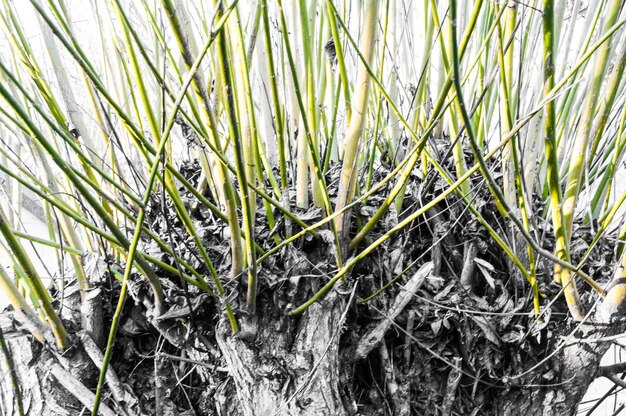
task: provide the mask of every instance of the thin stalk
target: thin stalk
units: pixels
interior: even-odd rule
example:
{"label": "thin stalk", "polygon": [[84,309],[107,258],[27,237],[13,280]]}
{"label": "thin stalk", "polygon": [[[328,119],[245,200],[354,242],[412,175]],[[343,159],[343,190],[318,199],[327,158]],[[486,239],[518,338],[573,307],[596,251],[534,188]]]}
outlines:
{"label": "thin stalk", "polygon": [[[562,202],[562,194],[560,182],[555,132],[555,102],[551,100],[545,104],[544,119],[544,129],[545,139],[544,146],[547,163],[547,182],[550,195],[550,204],[556,244],[555,255],[566,261],[570,261],[568,238],[566,228],[563,221]],[[549,93],[554,87],[554,0],[543,0],[543,21],[544,77],[544,95]],[[554,265],[554,279],[564,287],[564,295],[571,313],[579,321],[584,315],[580,305],[578,292],[570,272],[558,264]]]}
{"label": "thin stalk", "polygon": [[[610,163],[606,168],[604,177],[603,178],[601,184],[607,182],[611,178],[615,178],[615,170],[624,154],[624,150],[626,150],[626,104],[622,111],[621,119],[618,131],[616,135],[616,141],[615,146]],[[610,197],[611,187],[607,186],[605,201],[605,206],[608,202]],[[595,200],[591,202],[595,202]]]}
{"label": "thin stalk", "polygon": [[[608,94],[605,98],[598,113],[600,118],[598,122],[592,143],[592,147],[591,154],[595,154],[601,139],[605,134],[605,128],[609,118],[609,114],[615,100],[626,66],[626,46],[624,46],[614,65],[607,89]],[[617,164],[617,160],[621,155],[625,141],[624,138],[624,126],[626,123],[626,105],[623,105],[621,120],[615,140],[615,145],[611,160],[605,170],[601,184],[598,188],[591,202],[591,209],[595,215],[608,204],[611,191],[611,186],[607,186],[608,182],[613,180],[615,173],[615,167]],[[600,203],[603,197],[605,203]]]}
{"label": "thin stalk", "polygon": [[[572,154],[572,158],[568,167],[567,184],[565,188],[563,206],[563,217],[568,239],[571,238],[574,217],[579,195],[583,189],[582,184],[584,168],[588,160],[594,159],[594,154],[589,152],[588,145],[601,86],[604,79],[604,75],[611,51],[610,40],[601,46],[596,57],[592,77],[586,94],[581,117],[576,134]],[[617,22],[623,1],[619,0],[612,0],[606,11],[604,27],[609,28]]]}
{"label": "thin stalk", "polygon": [[[309,148],[308,162],[311,179],[311,185],[314,204],[319,207],[324,206],[324,198],[320,184],[316,179],[315,171],[321,168],[319,155],[317,108],[316,100],[315,81],[315,74],[313,63],[313,53],[312,46],[314,42],[310,27],[311,21],[309,14],[306,0],[298,0],[299,7],[300,23],[302,39],[302,50],[304,61],[303,76],[305,80],[306,116],[310,131],[309,135],[312,144]],[[312,0],[311,7],[314,10],[316,6],[316,0]],[[304,163],[304,160],[300,160],[296,163]],[[318,166],[314,166],[317,162]]]}
{"label": "thin stalk", "polygon": [[267,59],[268,70],[270,77],[270,85],[274,110],[274,116],[276,131],[281,181],[281,192],[285,193],[288,186],[285,146],[284,140],[285,134],[282,105],[280,103],[280,98],[277,81],[276,82],[277,75],[275,66],[273,53],[268,12],[267,7],[267,0],[261,0],[260,7],[262,12],[263,28]]}
{"label": "thin stalk", "polygon": [[[247,252],[248,276],[247,302],[250,313],[254,313],[256,308],[257,281],[256,260],[256,254],[254,246],[254,216],[249,195],[248,181],[244,151],[245,146],[242,141],[246,139],[241,137],[238,123],[234,93],[234,81],[231,72],[230,63],[227,51],[226,38],[226,31],[219,36],[218,45],[218,54],[224,80],[225,96],[228,102],[225,103],[230,135],[234,145],[234,154],[241,197],[242,213],[244,229],[246,233],[245,243]],[[221,4],[217,9],[222,12]]]}
{"label": "thin stalk", "polygon": [[[282,0],[278,0],[278,5],[281,29],[289,66],[293,80],[296,99],[300,113],[306,139],[310,153],[314,160],[312,165],[315,169],[315,175],[320,186],[324,200],[324,206],[327,215],[331,215],[332,209],[324,175],[318,153],[315,149],[312,136],[315,132],[312,132],[307,118],[299,82],[297,76],[297,71],[294,57],[289,38],[287,35],[287,29],[282,4]],[[338,234],[333,226],[333,232],[337,246],[339,246],[339,239]],[[341,251],[337,249],[337,263],[342,264]]]}
{"label": "thin stalk", "polygon": [[86,253],[71,246],[65,244],[61,245],[60,243],[19,231],[12,228],[12,233],[18,238],[30,241],[30,242],[39,244],[59,250],[62,250],[67,253],[79,257]]}
{"label": "thin stalk", "polygon": [[[228,172],[217,156],[223,150],[219,139],[216,116],[210,104],[207,89],[199,74],[195,74],[193,78],[193,88],[198,100],[201,104],[203,123],[208,126],[209,138],[207,142],[217,149],[218,153],[213,153],[215,168],[211,172],[215,179],[222,201],[226,208],[231,237],[231,245],[232,261],[231,276],[234,280],[243,269],[243,263],[244,255],[241,243],[239,222],[237,214],[237,204],[235,192],[232,184],[228,177]],[[175,35],[186,66],[188,70],[193,66],[192,49],[189,39],[181,23],[178,13],[171,0],[163,0],[162,2]]]}
{"label": "thin stalk", "polygon": [[[515,42],[512,41],[505,52],[505,44],[507,40],[513,38],[516,24],[517,10],[517,6],[515,0],[508,0],[507,4],[504,6],[507,10],[503,28],[500,29],[498,35],[498,60],[500,68],[500,94],[499,98],[500,106],[500,128],[503,134],[509,131],[512,125],[512,120],[515,113],[515,103],[511,95],[513,88],[513,68],[514,46]],[[503,178],[503,192],[508,204],[511,205],[515,204],[516,199],[515,190],[515,184],[513,163],[515,140],[511,140],[508,145],[504,148],[501,161]]]}
{"label": "thin stalk", "polygon": [[[512,128],[517,108],[517,104],[513,96],[513,75],[514,39],[517,14],[515,1],[510,0],[507,6],[507,15],[503,31],[498,35],[498,52],[500,71],[500,128],[502,133],[506,133]],[[513,206],[517,203],[522,219],[522,223],[526,232],[530,233],[529,215],[523,183],[523,173],[520,168],[516,136],[504,149],[501,160],[503,173],[503,192],[508,204]],[[526,247],[528,256],[529,280],[533,295],[533,301],[536,318],[540,313],[539,289],[537,283],[534,252],[528,243]],[[518,85],[522,82],[520,78]]]}
{"label": "thin stalk", "polygon": [[[369,94],[370,76],[366,66],[359,62],[356,85],[358,86],[353,101],[353,110],[345,139],[343,162],[340,177],[338,194],[335,211],[339,211],[346,205],[351,202],[354,196],[356,180],[358,175],[358,150],[365,124],[364,117],[366,113]],[[374,54],[379,1],[375,0],[369,0],[364,4],[365,12],[359,49],[363,55],[365,62],[372,63]],[[335,227],[341,242],[340,249],[345,253],[347,246],[347,239],[350,226],[350,211],[335,219]]]}
{"label": "thin stalk", "polygon": [[327,12],[329,19],[329,23],[334,44],[339,72],[339,81],[341,86],[343,86],[343,91],[345,104],[346,118],[348,125],[351,121],[352,107],[352,103],[349,80],[347,74],[345,59],[342,43],[339,34],[334,11],[333,12],[334,7],[331,3],[332,0],[327,0]]}
{"label": "thin stalk", "polygon": [[[238,20],[231,20],[230,25],[226,31],[235,31],[235,39],[233,53],[238,57],[235,64],[236,70],[235,85],[240,119],[241,135],[243,139],[247,182],[258,185],[266,191],[265,179],[268,178],[274,194],[279,200],[282,196],[282,190],[277,182],[267,156],[267,149],[261,139],[257,125],[257,118],[252,94],[253,88],[250,77],[250,67],[253,50],[249,48],[255,43],[261,16],[261,9],[260,4],[256,9],[254,23],[254,29],[248,50],[244,50],[244,42],[243,27]],[[256,215],[257,193],[249,191],[248,196],[248,205],[250,208],[252,225]],[[263,201],[269,228],[273,229],[276,223],[271,207],[267,201]],[[276,244],[280,241],[279,236],[275,233],[273,237]],[[239,19],[240,14],[237,8],[235,16]],[[252,238],[253,246],[257,245]]]}
{"label": "thin stalk", "polygon": [[623,306],[626,301],[626,284],[623,283],[626,278],[626,252],[623,253],[618,266],[615,271],[612,281],[613,285],[609,290],[605,299],[604,299],[602,311],[607,319],[612,318]]}

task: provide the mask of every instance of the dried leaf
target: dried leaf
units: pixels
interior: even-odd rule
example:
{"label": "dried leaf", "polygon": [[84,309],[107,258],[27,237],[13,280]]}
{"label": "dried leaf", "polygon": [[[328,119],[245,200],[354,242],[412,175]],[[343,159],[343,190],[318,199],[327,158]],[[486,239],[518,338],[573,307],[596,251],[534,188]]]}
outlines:
{"label": "dried leaf", "polygon": [[490,287],[495,290],[495,281],[492,276],[490,272],[494,272],[495,268],[488,262],[477,257],[474,260],[478,266]]}
{"label": "dried leaf", "polygon": [[522,332],[518,331],[510,331],[501,336],[501,340],[506,343],[514,343],[512,344],[518,343],[522,339],[524,335]]}
{"label": "dried leaf", "polygon": [[488,319],[482,316],[472,316],[472,318],[477,325],[481,328],[485,335],[488,340],[497,345],[500,345],[501,341],[499,336]]}
{"label": "dried leaf", "polygon": [[310,209],[303,213],[299,213],[298,216],[299,219],[306,222],[316,220],[320,220],[322,217],[322,209],[320,208],[315,207]]}
{"label": "dried leaf", "polygon": [[431,329],[433,331],[434,335],[438,335],[441,329],[443,323],[443,319],[441,319],[430,323]]}

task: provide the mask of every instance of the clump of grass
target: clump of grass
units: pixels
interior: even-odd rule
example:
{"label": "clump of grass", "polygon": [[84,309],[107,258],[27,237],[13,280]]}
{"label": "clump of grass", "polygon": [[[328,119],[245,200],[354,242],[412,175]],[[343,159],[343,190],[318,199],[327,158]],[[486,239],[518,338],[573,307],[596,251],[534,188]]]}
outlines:
{"label": "clump of grass", "polygon": [[[125,264],[120,300],[111,327],[102,374],[109,363],[130,276],[135,268],[151,284],[153,316],[163,313],[168,300],[157,270],[172,270],[220,304],[233,332],[239,331],[238,318],[255,314],[264,261],[308,234],[333,236],[336,271],[316,293],[288,312],[300,314],[348,277],[356,265],[453,194],[527,281],[536,319],[545,307],[537,271],[544,259],[554,264],[553,279],[561,284],[572,319],[583,320],[588,312],[581,300],[579,277],[604,299],[611,311],[622,305],[624,296],[619,272],[609,293],[581,268],[600,238],[614,229],[622,229],[615,251],[621,257],[626,226],[622,206],[625,196],[614,194],[626,145],[623,72],[625,67],[623,6],[619,0],[594,3],[585,15],[573,15],[563,24],[566,2],[546,0],[531,7],[515,2],[424,2],[417,6],[407,1],[342,3],[329,0],[291,3],[265,0],[252,4],[218,2],[213,6],[171,0],[85,4],[84,11],[101,36],[92,46],[83,41],[65,2],[31,0],[28,9],[34,13],[44,36],[48,54],[37,51],[20,16],[26,6],[4,1],[0,7],[4,44],[0,67],[0,136],[0,168],[6,175],[19,209],[19,195],[27,190],[41,197],[49,223],[47,240],[25,234],[17,221],[0,211],[0,231],[13,259],[15,278],[0,273],[0,287],[40,341],[45,338],[43,321],[54,334],[60,350],[69,347],[68,335],[52,304],[52,296],[19,242],[29,240],[55,248],[60,259],[67,252],[83,295],[94,286],[80,258],[84,252],[96,252]],[[159,191],[173,204],[178,222],[202,263],[200,267],[187,262],[145,222],[146,210]],[[204,205],[215,217],[230,240],[230,278],[223,277],[193,218],[193,206]],[[177,157],[189,137],[198,138],[193,157],[201,161],[201,182],[194,188],[177,167]],[[593,228],[594,237],[580,264],[571,263],[573,224],[578,215]],[[437,197],[417,207],[402,204],[416,171],[427,186],[441,182]],[[176,258],[177,269],[140,250],[143,237]],[[463,248],[471,266],[462,283],[471,292],[475,244],[469,240]],[[259,244],[256,229],[262,216],[272,229],[270,245]],[[539,238],[542,219],[551,220],[554,251]],[[383,199],[365,223],[357,209],[374,197]],[[299,218],[311,202],[324,216],[314,223]],[[399,219],[380,235],[373,234],[390,215]],[[224,288],[233,282],[244,287],[242,298]],[[451,154],[451,168],[438,153],[443,145]],[[494,212],[484,212],[482,197],[495,202]],[[581,41],[574,38],[575,27],[589,27]],[[420,17],[418,26],[405,16],[408,10]],[[104,376],[100,377],[97,404],[100,400]],[[19,143],[21,155],[6,144]],[[256,211],[259,200],[264,206],[263,216]]]}

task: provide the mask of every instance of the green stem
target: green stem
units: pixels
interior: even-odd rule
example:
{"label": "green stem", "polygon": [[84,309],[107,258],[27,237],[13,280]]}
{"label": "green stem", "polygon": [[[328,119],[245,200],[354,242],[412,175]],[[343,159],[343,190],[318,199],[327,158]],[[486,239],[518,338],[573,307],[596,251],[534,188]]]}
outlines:
{"label": "green stem", "polygon": [[243,223],[246,234],[245,243],[248,257],[247,261],[248,267],[248,277],[247,300],[249,310],[254,314],[256,307],[257,279],[256,264],[256,253],[254,247],[254,219],[253,208],[250,203],[249,195],[248,180],[246,176],[246,171],[243,140],[238,127],[237,109],[234,94],[234,84],[233,75],[231,71],[226,42],[226,31],[219,36],[218,50],[218,54],[224,79],[225,95],[227,100],[226,105],[226,112],[229,126],[229,130],[234,146],[234,152],[237,177],[240,187]]}

